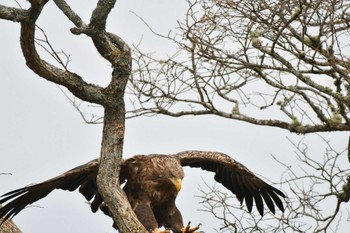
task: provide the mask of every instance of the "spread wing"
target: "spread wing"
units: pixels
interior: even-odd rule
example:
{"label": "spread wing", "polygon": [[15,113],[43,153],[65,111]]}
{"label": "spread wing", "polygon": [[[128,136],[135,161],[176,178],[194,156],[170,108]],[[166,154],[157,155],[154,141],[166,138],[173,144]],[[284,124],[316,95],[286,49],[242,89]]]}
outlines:
{"label": "spread wing", "polygon": [[259,178],[243,165],[234,160],[226,154],[215,152],[191,151],[185,151],[175,155],[183,166],[198,167],[208,171],[215,172],[215,180],[234,193],[242,205],[244,199],[249,212],[251,212],[254,199],[256,207],[261,215],[263,215],[264,209],[264,205],[263,200],[272,213],[275,213],[275,205],[282,211],[284,211],[284,207],[281,198],[286,197],[281,191],[268,184]]}
{"label": "spread wing", "polygon": [[3,223],[6,219],[11,218],[17,214],[28,205],[42,199],[55,189],[59,189],[73,191],[79,187],[79,191],[89,202],[93,197],[94,199],[91,205],[92,211],[96,212],[98,208],[103,201],[97,190],[96,179],[98,170],[99,160],[95,159],[85,164],[72,169],[61,175],[38,184],[32,185],[9,192],[0,197],[0,204],[9,202],[0,209],[0,219],[4,216]]}

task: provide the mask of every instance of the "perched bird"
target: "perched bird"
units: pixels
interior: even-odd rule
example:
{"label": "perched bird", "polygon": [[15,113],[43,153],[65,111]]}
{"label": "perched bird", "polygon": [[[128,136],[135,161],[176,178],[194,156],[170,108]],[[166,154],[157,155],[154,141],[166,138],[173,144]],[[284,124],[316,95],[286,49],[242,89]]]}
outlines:
{"label": "perched bird", "polygon": [[[189,228],[184,226],[182,216],[175,204],[176,197],[181,188],[181,182],[184,177],[183,166],[197,167],[215,173],[215,180],[231,191],[241,203],[245,202],[250,213],[254,202],[259,214],[264,215],[264,201],[270,212],[275,213],[275,204],[281,211],[285,211],[282,200],[285,196],[281,191],[268,184],[256,176],[243,165],[236,161],[226,154],[216,152],[194,151],[186,151],[172,155],[163,155],[157,154],[147,155],[139,155],[123,160],[120,173],[120,184],[125,183],[124,190],[133,209],[143,226],[150,232],[155,233],[172,231],[176,233],[192,233],[200,227]],[[79,190],[91,204],[91,209],[94,213],[100,208],[105,214],[110,215],[97,188],[96,179],[98,171],[99,159],[95,159],[85,164],[72,169],[61,175],[38,184],[32,185],[9,192],[1,196],[0,204],[6,203],[0,210],[0,218],[4,217],[4,221],[16,215],[28,205],[46,196],[55,189],[61,189],[70,191]],[[168,230],[163,231],[158,228],[163,227]]]}

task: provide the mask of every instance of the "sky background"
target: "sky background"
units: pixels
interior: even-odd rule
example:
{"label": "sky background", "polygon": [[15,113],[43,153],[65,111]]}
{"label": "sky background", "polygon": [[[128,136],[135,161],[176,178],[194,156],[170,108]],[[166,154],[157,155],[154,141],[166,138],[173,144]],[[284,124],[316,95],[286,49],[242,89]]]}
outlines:
{"label": "sky background", "polygon": [[[19,41],[19,24],[1,20],[0,26],[0,173],[9,173],[13,175],[0,175],[0,194],[33,183],[41,182],[95,158],[99,155],[102,130],[102,125],[89,125],[84,123],[81,117],[56,85],[36,76],[26,65],[21,53]],[[187,150],[206,150],[223,152],[230,155],[256,173],[272,181],[278,182],[284,169],[271,159],[272,154],[290,165],[295,163],[293,148],[287,137],[296,142],[303,137],[275,128],[263,127],[212,116],[174,118],[161,116],[127,119],[124,152],[125,158],[137,154],[163,153],[169,154]],[[93,214],[82,196],[77,192],[55,191],[44,199],[34,204],[38,207],[27,208],[13,219],[23,232],[50,233],[67,232],[114,232],[111,219],[101,213]],[[183,1],[157,0],[126,0],[118,2],[108,21],[108,30],[120,36],[130,44],[137,43],[142,39],[142,46],[147,52],[154,51],[163,54],[169,51],[168,44],[152,35],[144,24],[131,11],[139,15],[158,32],[165,34],[176,27],[177,21],[183,19],[187,4]],[[66,53],[71,55],[70,70],[79,74],[88,81],[103,85],[108,83],[111,71],[109,64],[97,53],[88,37],[71,35],[69,31],[72,25],[55,6],[51,0],[44,10],[38,24],[46,31],[50,40],[57,50],[63,49]],[[197,203],[202,200],[195,196],[200,195],[199,186],[204,187],[203,179],[213,184],[213,175],[197,169],[186,168],[183,188],[179,195],[177,203],[185,222],[191,220],[193,225],[202,223],[202,231],[213,232],[212,228],[219,228],[219,223],[208,214],[197,210],[202,207]],[[95,1],[75,1],[73,7],[87,22]],[[326,132],[323,136],[332,141],[333,145],[341,150],[346,147],[348,133],[331,134]],[[316,134],[305,138],[316,156],[322,156],[324,145]],[[99,109],[89,108],[86,113],[96,112],[100,113]],[[2,4],[8,4],[14,1],[4,0]],[[129,103],[126,108],[132,109]]]}

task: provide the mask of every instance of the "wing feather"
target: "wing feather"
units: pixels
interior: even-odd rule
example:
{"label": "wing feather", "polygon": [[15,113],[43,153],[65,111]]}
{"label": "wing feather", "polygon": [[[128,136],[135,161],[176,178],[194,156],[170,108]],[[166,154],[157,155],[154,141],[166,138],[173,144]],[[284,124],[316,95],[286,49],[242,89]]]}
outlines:
{"label": "wing feather", "polygon": [[256,208],[257,208],[260,215],[263,216],[264,212],[264,205],[263,201],[261,197],[260,191],[259,191],[255,189],[253,191],[254,200],[256,204]]}
{"label": "wing feather", "polygon": [[263,196],[264,201],[268,207],[270,211],[274,214],[275,214],[275,209],[274,204],[271,198],[266,191],[262,190],[261,192],[262,198]]}
{"label": "wing feather", "polygon": [[73,191],[80,186],[80,192],[85,196],[87,200],[91,200],[97,193],[96,179],[98,170],[99,160],[95,159],[85,164],[72,169],[61,175],[41,183],[14,190],[5,194],[0,197],[0,204],[7,202],[9,202],[0,209],[0,219],[4,216],[3,222],[9,218],[11,218],[17,214],[28,205],[33,203],[43,198],[55,189],[60,189],[64,190]]}
{"label": "wing feather", "polygon": [[243,165],[236,161],[226,154],[216,152],[194,151],[185,151],[175,155],[179,160],[182,166],[198,167],[208,171],[215,172],[215,180],[231,191],[241,203],[245,201],[248,211],[251,212],[254,201],[257,209],[261,216],[264,212],[264,202],[272,213],[275,213],[275,205],[282,211],[284,211],[284,207],[281,198],[285,198],[284,193],[263,181]]}

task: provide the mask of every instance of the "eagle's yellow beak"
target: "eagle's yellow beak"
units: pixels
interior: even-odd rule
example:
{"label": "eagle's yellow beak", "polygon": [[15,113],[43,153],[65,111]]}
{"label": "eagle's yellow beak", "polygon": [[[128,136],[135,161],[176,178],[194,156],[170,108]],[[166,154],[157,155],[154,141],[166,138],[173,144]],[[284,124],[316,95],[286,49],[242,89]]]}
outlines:
{"label": "eagle's yellow beak", "polygon": [[171,181],[174,185],[178,193],[181,189],[182,183],[182,180],[179,178],[170,178]]}

